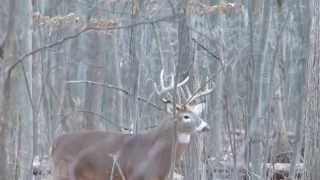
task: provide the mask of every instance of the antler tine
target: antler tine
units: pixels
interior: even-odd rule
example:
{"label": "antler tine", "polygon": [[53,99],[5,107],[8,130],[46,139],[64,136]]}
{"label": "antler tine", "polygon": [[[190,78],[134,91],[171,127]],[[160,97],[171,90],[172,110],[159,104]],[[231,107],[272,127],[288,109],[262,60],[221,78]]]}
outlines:
{"label": "antler tine", "polygon": [[178,95],[182,97],[181,98],[185,99],[183,100],[188,100],[192,95],[191,96],[190,90],[188,86],[184,86],[186,87],[179,87],[179,90],[181,91],[177,91],[181,93]]}
{"label": "antler tine", "polygon": [[162,69],[160,73],[160,88],[158,88],[158,86],[155,82],[154,85],[155,89],[157,94],[160,96],[165,93],[173,89],[174,89],[174,75],[172,74],[170,74],[170,82],[169,86],[165,87],[165,83],[164,70]]}
{"label": "antler tine", "polygon": [[191,91],[189,87],[186,87],[186,100],[190,99],[192,96],[192,95]]}
{"label": "antler tine", "polygon": [[[178,101],[179,103],[183,102],[180,100],[184,99],[187,99],[184,91],[184,86],[186,84],[189,80],[190,79],[188,75],[184,80],[177,84],[177,95]],[[185,87],[189,87],[187,86],[185,86]]]}
{"label": "antler tine", "polygon": [[183,81],[177,84],[177,87],[180,87],[187,83],[189,80],[190,79],[188,75]]}
{"label": "antler tine", "polygon": [[205,90],[201,92],[199,92],[190,97],[187,101],[187,105],[188,104],[192,102],[196,99],[203,96],[210,94],[213,90],[213,88],[208,88],[208,85],[206,89],[207,90]]}
{"label": "antler tine", "polygon": [[[154,87],[156,92],[160,97],[164,95],[163,94],[167,93],[167,98],[172,98],[172,95],[168,92],[174,89],[174,74],[171,73],[171,74],[166,77],[165,77],[164,73],[164,69],[162,69],[160,73],[160,85],[158,85],[155,83],[154,82]],[[179,94],[179,89],[183,89],[182,88],[189,80],[190,79],[188,75],[185,79],[177,84],[178,92],[178,102],[182,101],[181,100]],[[168,100],[167,99],[162,97],[161,101],[162,100],[165,103],[171,102],[172,101]],[[169,78],[169,81],[170,79],[169,85],[166,86],[165,80]]]}
{"label": "antler tine", "polygon": [[[171,73],[169,76],[170,80],[170,84],[166,87],[165,85],[165,81],[164,70],[162,69],[160,73],[160,88],[158,88],[158,86],[155,82],[154,85],[155,89],[158,95],[161,95],[173,89],[174,89],[174,75]],[[187,76],[184,80],[177,84],[177,87],[180,87],[187,83],[189,80],[189,76]]]}

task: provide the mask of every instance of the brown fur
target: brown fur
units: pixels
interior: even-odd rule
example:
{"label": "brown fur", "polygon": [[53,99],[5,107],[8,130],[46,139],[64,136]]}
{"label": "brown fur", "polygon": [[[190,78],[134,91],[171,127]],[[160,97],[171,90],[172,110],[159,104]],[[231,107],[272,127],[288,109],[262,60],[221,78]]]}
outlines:
{"label": "brown fur", "polygon": [[[171,151],[174,144],[174,121],[172,121],[172,115],[167,114],[159,127],[145,134],[135,135],[125,140],[121,141],[115,147],[116,141],[112,139],[100,142],[97,146],[93,147],[82,152],[77,159],[72,165],[70,169],[70,175],[72,176],[72,180],[103,180],[111,178],[112,166],[114,165],[114,161],[110,153],[117,157],[118,166],[114,169],[113,180],[122,180],[119,170],[120,168],[126,180],[164,180],[167,176],[171,167]],[[176,159],[178,159],[188,146],[188,144],[182,144],[176,143]],[[183,129],[179,129],[179,124],[183,121],[178,119],[177,121],[177,133],[185,131]],[[115,151],[119,148],[119,151]]]}
{"label": "brown fur", "polygon": [[107,131],[84,131],[80,132],[67,134],[62,135],[55,139],[54,143],[53,143],[51,155],[52,159],[53,167],[53,174],[54,180],[69,180],[69,176],[68,171],[71,163],[77,156],[81,151],[98,143],[99,142],[109,138],[113,139],[118,137],[119,135],[123,136],[123,134],[115,132]]}

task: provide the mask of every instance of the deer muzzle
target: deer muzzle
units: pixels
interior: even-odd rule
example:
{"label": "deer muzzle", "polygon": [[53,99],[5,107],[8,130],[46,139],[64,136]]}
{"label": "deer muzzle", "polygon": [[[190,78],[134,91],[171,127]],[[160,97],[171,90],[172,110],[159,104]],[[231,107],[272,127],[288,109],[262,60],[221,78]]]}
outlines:
{"label": "deer muzzle", "polygon": [[210,128],[207,122],[206,122],[202,120],[200,124],[196,129],[196,132],[206,132],[210,130]]}

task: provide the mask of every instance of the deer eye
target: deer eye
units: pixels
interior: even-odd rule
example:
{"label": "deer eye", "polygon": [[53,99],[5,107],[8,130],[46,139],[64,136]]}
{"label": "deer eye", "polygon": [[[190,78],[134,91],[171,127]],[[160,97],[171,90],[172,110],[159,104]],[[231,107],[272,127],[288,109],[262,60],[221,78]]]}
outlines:
{"label": "deer eye", "polygon": [[191,118],[187,115],[184,115],[183,118],[185,119],[189,119]]}

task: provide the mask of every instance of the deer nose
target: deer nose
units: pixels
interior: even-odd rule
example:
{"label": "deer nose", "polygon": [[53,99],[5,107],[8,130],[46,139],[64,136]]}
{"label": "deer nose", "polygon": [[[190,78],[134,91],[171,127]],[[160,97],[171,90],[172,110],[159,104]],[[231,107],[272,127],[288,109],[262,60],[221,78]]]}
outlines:
{"label": "deer nose", "polygon": [[208,126],[207,126],[203,128],[202,131],[202,132],[206,132],[210,131],[210,127]]}
{"label": "deer nose", "polygon": [[201,123],[196,129],[197,132],[205,132],[210,130],[210,128],[207,122],[206,122],[202,120]]}

